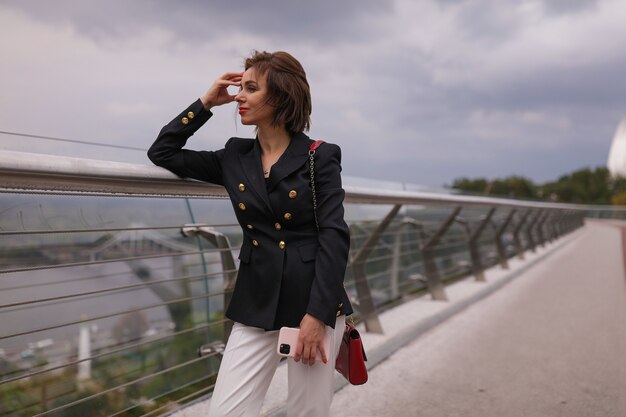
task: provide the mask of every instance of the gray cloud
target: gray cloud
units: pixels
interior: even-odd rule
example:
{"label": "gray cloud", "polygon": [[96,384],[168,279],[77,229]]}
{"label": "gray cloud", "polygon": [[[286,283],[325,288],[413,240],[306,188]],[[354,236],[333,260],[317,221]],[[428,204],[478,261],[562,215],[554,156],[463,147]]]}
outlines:
{"label": "gray cloud", "polygon": [[279,0],[224,2],[213,2],[202,0],[181,0],[176,2],[165,0],[139,0],[130,2],[121,0],[99,1],[64,0],[52,2],[43,2],[36,0],[8,2],[6,5],[41,21],[56,25],[69,25],[83,35],[99,41],[122,38],[155,28],[169,31],[177,38],[185,42],[201,43],[210,37],[219,37],[228,43],[228,37],[234,33],[246,33],[279,41],[291,41],[295,39],[322,42],[332,40],[338,42],[356,35],[360,38],[377,36],[375,25],[362,26],[370,17],[388,14],[392,11],[392,3],[388,1],[370,0],[348,0],[344,1],[324,0],[303,3]]}
{"label": "gray cloud", "polygon": [[[470,1],[380,1],[309,2],[304,9],[298,2],[277,1],[224,3],[182,1],[38,2],[27,0],[0,4],[0,19],[21,43],[0,39],[0,52],[13,58],[0,69],[0,87],[5,93],[0,102],[0,128],[147,147],[160,127],[197,96],[219,74],[236,66],[251,49],[287,49],[303,62],[313,87],[314,110],[312,136],[340,143],[344,150],[344,174],[438,185],[460,176],[487,176],[522,175],[543,181],[583,166],[604,164],[615,126],[624,112],[626,60],[621,47],[626,41],[626,5],[618,1],[578,2],[525,1],[514,4],[492,0]],[[251,131],[235,124],[232,108],[219,108],[209,126],[198,132],[190,146],[197,149],[219,147],[229,135],[247,136]],[[65,148],[26,141],[9,145],[26,149],[146,163],[145,155],[79,147]]]}
{"label": "gray cloud", "polygon": [[522,28],[523,22],[519,15],[515,12],[515,8],[510,4],[492,0],[486,1],[467,1],[460,4],[455,13],[455,23],[463,34],[475,41],[495,44],[511,38]]}
{"label": "gray cloud", "polygon": [[545,10],[548,15],[555,15],[559,16],[591,11],[597,7],[599,1],[593,0],[545,0],[543,3]]}

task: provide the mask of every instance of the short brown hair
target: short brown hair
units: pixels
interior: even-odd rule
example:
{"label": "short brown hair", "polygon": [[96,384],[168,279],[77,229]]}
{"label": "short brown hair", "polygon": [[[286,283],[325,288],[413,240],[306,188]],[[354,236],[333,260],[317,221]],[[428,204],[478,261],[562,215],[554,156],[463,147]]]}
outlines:
{"label": "short brown hair", "polygon": [[245,71],[253,66],[259,75],[266,75],[268,92],[267,103],[274,108],[272,123],[276,125],[284,124],[287,131],[291,134],[298,133],[309,130],[311,122],[310,117],[312,106],[309,86],[305,72],[300,62],[287,52],[279,51],[271,53],[267,52],[253,51],[252,55],[244,63]]}

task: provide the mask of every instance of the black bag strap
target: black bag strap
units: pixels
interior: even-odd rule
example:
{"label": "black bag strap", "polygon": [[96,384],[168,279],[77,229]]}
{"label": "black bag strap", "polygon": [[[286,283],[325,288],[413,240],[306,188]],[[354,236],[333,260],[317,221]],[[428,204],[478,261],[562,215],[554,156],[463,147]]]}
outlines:
{"label": "black bag strap", "polygon": [[310,145],[309,154],[310,178],[311,189],[312,193],[313,205],[314,216],[317,229],[319,232],[319,225],[316,212],[317,210],[316,192],[315,185],[314,157],[316,149],[325,141],[322,140],[317,140]]}

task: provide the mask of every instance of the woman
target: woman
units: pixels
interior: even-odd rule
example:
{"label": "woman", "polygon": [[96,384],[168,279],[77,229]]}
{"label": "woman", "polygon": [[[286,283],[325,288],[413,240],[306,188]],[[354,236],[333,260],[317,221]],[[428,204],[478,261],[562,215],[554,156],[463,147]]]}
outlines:
{"label": "woman", "polygon": [[[224,353],[212,399],[210,416],[257,416],[280,358],[276,353],[278,331],[282,326],[300,328],[295,357],[288,364],[288,416],[327,416],[333,396],[333,372],[346,317],[353,312],[343,285],[350,241],[349,230],[343,218],[344,192],[341,185],[341,152],[337,145],[324,143],[315,151],[315,214],[310,183],[309,149],[313,141],[304,133],[310,126],[311,100],[308,82],[301,64],[287,52],[254,52],[245,62],[245,72],[229,72],[218,78],[204,95],[163,128],[147,154],[153,162],[181,176],[223,185],[228,192],[244,237],[239,256],[240,262],[237,281],[226,316],[235,322]],[[188,138],[212,116],[210,108],[236,101],[242,124],[256,126],[256,139],[231,138],[220,151],[198,151],[182,150]],[[325,352],[323,342],[326,331],[330,337],[331,352]],[[231,96],[226,89],[230,86],[239,86],[239,93]],[[315,362],[318,351],[323,363]]]}

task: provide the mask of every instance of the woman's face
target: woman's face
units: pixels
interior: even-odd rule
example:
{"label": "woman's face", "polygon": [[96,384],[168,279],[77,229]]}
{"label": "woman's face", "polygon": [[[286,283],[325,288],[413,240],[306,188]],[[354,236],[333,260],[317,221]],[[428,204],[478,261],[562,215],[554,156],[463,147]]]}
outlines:
{"label": "woman's face", "polygon": [[273,114],[273,107],[266,103],[267,96],[266,79],[266,75],[257,75],[256,68],[252,67],[244,72],[241,82],[240,92],[234,97],[238,104],[238,108],[242,125],[270,125]]}

